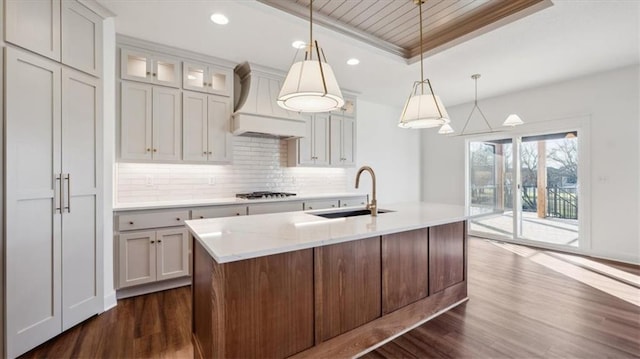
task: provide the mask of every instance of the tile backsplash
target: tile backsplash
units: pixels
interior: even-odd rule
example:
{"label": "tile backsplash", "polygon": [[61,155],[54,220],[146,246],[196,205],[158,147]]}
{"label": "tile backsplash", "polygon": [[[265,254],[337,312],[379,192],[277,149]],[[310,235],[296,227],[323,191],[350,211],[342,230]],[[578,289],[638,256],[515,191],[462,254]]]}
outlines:
{"label": "tile backsplash", "polygon": [[117,163],[115,171],[115,200],[117,204],[180,200],[198,200],[234,197],[236,193],[259,191],[280,191],[297,193],[301,195],[308,194],[339,193],[351,191],[353,184],[347,179],[353,177],[355,169],[327,168],[301,168],[287,167],[287,151],[288,141],[270,138],[248,137],[233,137],[233,165],[156,164],[152,163]]}

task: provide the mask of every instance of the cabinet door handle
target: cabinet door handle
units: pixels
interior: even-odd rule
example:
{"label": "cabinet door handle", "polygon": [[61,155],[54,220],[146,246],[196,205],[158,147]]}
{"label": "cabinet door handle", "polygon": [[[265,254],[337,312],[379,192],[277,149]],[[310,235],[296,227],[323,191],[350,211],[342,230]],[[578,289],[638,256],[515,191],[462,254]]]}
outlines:
{"label": "cabinet door handle", "polygon": [[156,241],[159,243],[161,243],[163,241],[159,239],[159,240]]}
{"label": "cabinet door handle", "polygon": [[54,212],[55,214],[58,210],[61,214],[62,212],[62,205],[61,201],[62,195],[62,191],[61,174],[59,174],[55,176],[54,189]]}
{"label": "cabinet door handle", "polygon": [[237,214],[236,212],[236,216],[240,216],[240,215],[239,211]]}
{"label": "cabinet door handle", "polygon": [[182,220],[178,217],[175,219],[178,221]]}
{"label": "cabinet door handle", "polygon": [[335,208],[335,205],[333,204],[330,206],[333,208]]}
{"label": "cabinet door handle", "polygon": [[150,243],[153,244],[156,242],[153,240],[151,240]]}
{"label": "cabinet door handle", "polygon": [[212,155],[212,152],[210,151],[207,153],[210,155]]}
{"label": "cabinet door handle", "polygon": [[147,148],[146,151],[149,152],[152,150],[149,148]]}
{"label": "cabinet door handle", "polygon": [[157,148],[156,150],[154,147],[153,152],[157,152]]}
{"label": "cabinet door handle", "polygon": [[314,208],[310,206],[309,209],[312,210]]}
{"label": "cabinet door handle", "polygon": [[156,77],[156,73],[153,73],[152,76],[155,77]]}
{"label": "cabinet door handle", "polygon": [[132,221],[130,221],[129,224],[132,225],[135,223]]}
{"label": "cabinet door handle", "polygon": [[204,219],[204,216],[200,216],[200,219]]}
{"label": "cabinet door handle", "polygon": [[149,71],[147,71],[146,74],[148,76],[152,73]]}
{"label": "cabinet door handle", "polygon": [[205,151],[204,150],[203,155],[207,155],[207,152]]}
{"label": "cabinet door handle", "polygon": [[67,182],[67,187],[66,191],[67,199],[66,206],[63,208],[67,210],[67,213],[71,213],[71,208],[70,204],[71,200],[71,178],[69,173],[68,173],[65,178]]}

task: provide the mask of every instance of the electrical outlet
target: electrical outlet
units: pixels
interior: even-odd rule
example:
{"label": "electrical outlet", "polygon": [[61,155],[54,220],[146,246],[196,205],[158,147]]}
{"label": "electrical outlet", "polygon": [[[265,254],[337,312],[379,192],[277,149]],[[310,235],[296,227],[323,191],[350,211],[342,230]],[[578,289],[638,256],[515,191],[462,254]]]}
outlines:
{"label": "electrical outlet", "polygon": [[208,179],[208,184],[211,185],[215,185],[216,181],[215,182],[215,178],[214,176],[210,176]]}
{"label": "electrical outlet", "polygon": [[145,180],[146,187],[147,186],[153,186],[153,176],[149,175],[146,175]]}

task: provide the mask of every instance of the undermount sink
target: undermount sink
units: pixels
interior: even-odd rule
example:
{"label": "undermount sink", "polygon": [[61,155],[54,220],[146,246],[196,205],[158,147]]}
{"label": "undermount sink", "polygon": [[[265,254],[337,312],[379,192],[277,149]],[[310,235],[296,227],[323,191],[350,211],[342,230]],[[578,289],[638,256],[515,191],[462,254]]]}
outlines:
{"label": "undermount sink", "polygon": [[[323,213],[314,213],[314,215],[326,218],[340,218],[358,216],[367,215],[371,215],[371,211],[367,209],[363,209],[359,210],[345,210]],[[393,212],[389,210],[378,209],[378,214],[386,213],[388,212]]]}

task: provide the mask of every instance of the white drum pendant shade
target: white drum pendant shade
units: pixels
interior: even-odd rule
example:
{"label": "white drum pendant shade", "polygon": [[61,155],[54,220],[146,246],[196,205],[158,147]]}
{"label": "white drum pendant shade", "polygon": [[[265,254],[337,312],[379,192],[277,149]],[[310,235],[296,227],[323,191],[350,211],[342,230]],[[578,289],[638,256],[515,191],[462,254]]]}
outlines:
{"label": "white drum pendant shade", "polygon": [[344,100],[333,71],[331,67],[328,63],[317,60],[298,61],[292,65],[284,82],[277,100],[278,105],[288,110],[299,112],[326,112],[338,109],[344,106]]}
{"label": "white drum pendant shade", "polygon": [[[406,103],[401,117],[398,126],[402,128],[430,128],[437,127],[449,122],[449,117],[447,112],[439,97],[428,93],[419,95],[417,94],[410,97]],[[433,100],[435,96],[436,101]]]}

